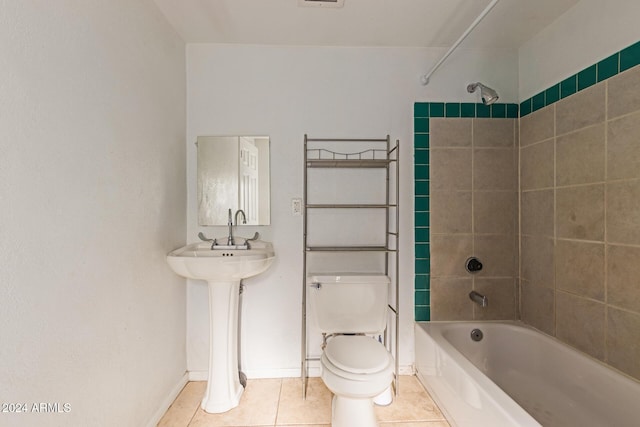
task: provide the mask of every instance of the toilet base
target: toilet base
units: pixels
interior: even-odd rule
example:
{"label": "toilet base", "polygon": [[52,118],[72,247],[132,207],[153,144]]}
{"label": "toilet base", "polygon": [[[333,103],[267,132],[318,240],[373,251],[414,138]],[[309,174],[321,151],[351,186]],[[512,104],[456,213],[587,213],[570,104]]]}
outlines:
{"label": "toilet base", "polygon": [[387,389],[380,394],[373,398],[373,403],[378,406],[386,406],[390,405],[393,401],[393,393],[392,388],[390,385]]}
{"label": "toilet base", "polygon": [[379,427],[375,415],[373,402],[372,398],[358,399],[334,395],[332,402],[332,427]]}

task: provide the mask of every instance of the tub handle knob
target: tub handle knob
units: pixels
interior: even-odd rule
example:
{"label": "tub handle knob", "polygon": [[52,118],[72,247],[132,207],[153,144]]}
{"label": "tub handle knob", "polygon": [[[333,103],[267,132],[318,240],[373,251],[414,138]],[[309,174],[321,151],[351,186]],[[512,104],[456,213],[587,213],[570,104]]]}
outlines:
{"label": "tub handle knob", "polygon": [[469,273],[475,273],[481,270],[482,270],[483,266],[481,262],[475,257],[471,257],[469,258],[468,258],[465,265],[466,269]]}

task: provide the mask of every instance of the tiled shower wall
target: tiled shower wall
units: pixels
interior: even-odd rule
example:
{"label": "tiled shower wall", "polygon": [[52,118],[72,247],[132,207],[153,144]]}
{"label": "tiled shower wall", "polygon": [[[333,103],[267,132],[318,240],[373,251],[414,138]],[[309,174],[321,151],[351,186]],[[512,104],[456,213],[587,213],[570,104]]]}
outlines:
{"label": "tiled shower wall", "polygon": [[[517,313],[517,149],[516,143],[518,106],[514,104],[494,104],[490,106],[467,103],[415,103],[415,110],[415,251],[415,320],[514,319]],[[488,308],[481,309],[470,300],[468,295],[471,289],[486,294],[491,301]],[[465,270],[466,259],[473,256],[478,257],[484,266],[483,270],[473,275]]]}
{"label": "tiled shower wall", "polygon": [[[515,145],[516,119],[466,118],[443,118],[431,120],[431,277],[431,320],[515,319],[517,303],[517,227],[517,150]],[[468,295],[471,289],[489,297],[490,303],[485,309],[472,302]],[[467,258],[477,256],[484,268],[476,273],[469,273],[465,267]]]}
{"label": "tiled shower wall", "polygon": [[550,334],[628,374],[640,379],[640,66],[636,66],[520,118],[521,240],[521,316],[523,321]]}

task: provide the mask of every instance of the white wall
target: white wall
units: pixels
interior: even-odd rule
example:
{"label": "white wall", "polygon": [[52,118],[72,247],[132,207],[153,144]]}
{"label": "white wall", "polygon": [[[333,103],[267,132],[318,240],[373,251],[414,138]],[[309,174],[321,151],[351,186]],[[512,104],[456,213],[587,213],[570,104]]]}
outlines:
{"label": "white wall", "polygon": [[640,40],[640,26],[637,22],[640,18],[640,0],[582,0],[519,49],[519,99],[523,101],[609,56]]}
{"label": "white wall", "polygon": [[[420,79],[445,51],[441,49],[291,47],[191,44],[187,46],[187,145],[188,214],[187,240],[195,241],[199,230],[210,236],[226,236],[226,227],[197,228],[196,168],[196,147],[194,143],[198,135],[248,135],[265,134],[271,136],[271,202],[272,222],[270,226],[242,228],[236,234],[248,236],[257,231],[274,243],[277,259],[269,272],[246,281],[242,314],[242,368],[250,377],[299,376],[300,358],[302,259],[302,217],[291,215],[291,198],[303,197],[303,137],[305,133],[317,137],[383,137],[388,134],[401,141],[401,312],[401,365],[410,366],[413,361],[413,163],[413,102],[418,101],[478,102],[476,95],[465,92],[467,83],[480,80],[499,91],[504,102],[517,102],[517,54],[509,50],[483,51],[458,50],[433,77],[429,86],[422,87]],[[199,376],[207,369],[208,339],[207,284],[192,281],[188,283],[187,338],[188,368]]]}
{"label": "white wall", "polygon": [[185,47],[150,1],[39,1],[0,3],[0,253],[0,402],[51,403],[70,404],[69,414],[0,414],[0,424],[16,426],[141,426],[151,422],[183,379],[186,367],[185,334],[185,284],[165,263],[165,253],[185,242]]}

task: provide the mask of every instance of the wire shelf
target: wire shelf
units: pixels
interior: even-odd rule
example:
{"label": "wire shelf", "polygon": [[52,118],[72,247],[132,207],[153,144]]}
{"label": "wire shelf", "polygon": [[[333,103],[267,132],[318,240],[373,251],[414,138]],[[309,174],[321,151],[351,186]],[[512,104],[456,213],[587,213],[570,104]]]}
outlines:
{"label": "wire shelf", "polygon": [[[303,399],[306,395],[307,382],[309,375],[309,361],[315,360],[308,352],[307,321],[307,289],[308,259],[313,258],[312,253],[342,253],[341,258],[348,257],[347,253],[371,253],[365,257],[370,260],[382,258],[384,263],[384,273],[391,278],[393,302],[387,306],[393,314],[388,319],[384,334],[384,345],[391,352],[395,360],[394,379],[393,383],[396,395],[398,393],[399,351],[399,235],[398,227],[399,219],[398,197],[399,193],[399,140],[392,146],[389,136],[383,139],[345,139],[309,138],[305,134],[304,141],[304,170],[303,251],[302,312],[301,369]],[[334,240],[334,245],[313,245],[308,241],[309,221],[308,213],[311,208],[323,211],[334,209],[385,209],[385,229],[385,243],[376,245],[358,245],[355,241],[350,245],[340,245]],[[379,185],[384,185],[386,200],[382,203],[308,203],[308,173],[310,168],[385,168],[386,181],[380,181]],[[372,185],[376,185],[376,180],[381,178],[376,172],[376,178],[371,180]],[[315,258],[325,258],[323,254]],[[321,216],[324,212],[315,212]],[[351,145],[347,148],[348,143],[356,143]],[[359,171],[363,176],[368,174]],[[311,148],[308,143],[313,143]]]}
{"label": "wire shelf", "polygon": [[372,148],[355,152],[340,152],[334,151],[324,148],[307,149],[307,167],[323,167],[366,168],[373,168],[386,167],[390,162],[396,160],[388,158],[388,153],[386,149],[382,149]]}

